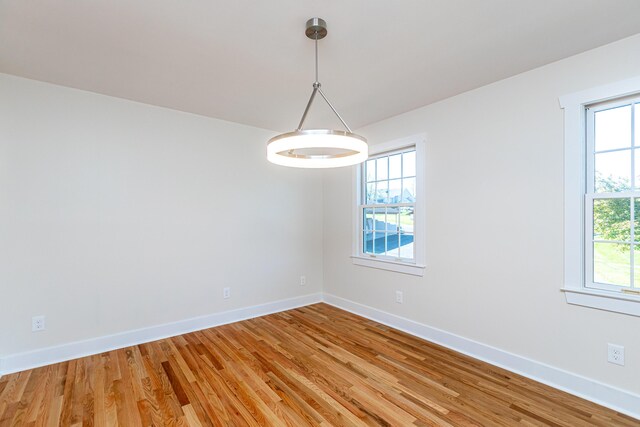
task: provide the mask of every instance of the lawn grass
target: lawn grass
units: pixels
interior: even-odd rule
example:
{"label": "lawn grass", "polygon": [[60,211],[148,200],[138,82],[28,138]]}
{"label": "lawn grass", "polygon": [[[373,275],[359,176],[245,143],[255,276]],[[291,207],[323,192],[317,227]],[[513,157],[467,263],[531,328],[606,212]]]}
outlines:
{"label": "lawn grass", "polygon": [[[596,243],[594,246],[594,281],[600,283],[612,284],[622,286],[629,286],[630,280],[630,245],[615,244],[609,243]],[[634,255],[634,260],[636,275],[640,276],[640,249],[637,245]],[[640,277],[637,277],[634,281],[640,285]]]}

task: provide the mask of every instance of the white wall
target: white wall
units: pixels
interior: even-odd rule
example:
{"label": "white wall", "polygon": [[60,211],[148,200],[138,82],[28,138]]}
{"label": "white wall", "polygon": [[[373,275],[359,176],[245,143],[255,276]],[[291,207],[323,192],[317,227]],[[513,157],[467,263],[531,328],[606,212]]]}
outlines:
{"label": "white wall", "polygon": [[[265,161],[265,143],[273,132],[6,75],[0,75],[0,356],[16,353],[317,292],[322,287],[322,173],[274,166]],[[31,333],[31,316],[46,314],[46,331]],[[222,287],[232,287],[232,298],[222,300]],[[307,275],[307,286],[298,285],[301,274]]]}
{"label": "white wall", "polygon": [[[272,133],[264,130],[0,74],[0,356],[86,339],[316,292],[324,291],[640,394],[640,318],[567,305],[559,289],[562,285],[563,118],[557,96],[640,74],[640,35],[609,45],[381,122],[358,131],[375,144],[420,133],[427,134],[427,271],[422,278],[351,265],[351,169],[320,172],[271,166],[264,158],[264,143]],[[606,342],[626,346],[626,367],[606,363]],[[31,333],[31,315],[47,315],[47,331]],[[405,292],[404,305],[393,302],[396,288]],[[222,300],[222,287],[232,286],[232,299]],[[307,287],[298,286],[301,273],[307,276]]]}
{"label": "white wall", "polygon": [[[352,194],[350,170],[335,170],[324,173],[324,292],[425,324],[629,391],[640,394],[640,318],[569,305],[560,291],[563,277],[563,115],[557,97],[568,93],[640,75],[640,35],[628,39],[489,85],[358,130],[374,144],[422,133],[427,134],[427,270],[423,278],[352,265],[349,258],[353,232],[351,218]],[[607,364],[607,342],[626,346],[626,367]],[[404,290],[404,304],[395,304],[394,290]]]}

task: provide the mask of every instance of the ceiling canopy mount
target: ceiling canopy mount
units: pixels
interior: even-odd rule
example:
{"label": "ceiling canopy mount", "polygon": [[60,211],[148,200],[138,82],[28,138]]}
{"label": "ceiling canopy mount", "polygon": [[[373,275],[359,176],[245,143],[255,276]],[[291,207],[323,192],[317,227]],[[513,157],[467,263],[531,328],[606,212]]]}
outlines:
{"label": "ceiling canopy mount", "polygon": [[318,40],[322,39],[327,36],[327,26],[326,21],[320,18],[312,18],[307,21],[305,33],[307,37],[314,40]]}

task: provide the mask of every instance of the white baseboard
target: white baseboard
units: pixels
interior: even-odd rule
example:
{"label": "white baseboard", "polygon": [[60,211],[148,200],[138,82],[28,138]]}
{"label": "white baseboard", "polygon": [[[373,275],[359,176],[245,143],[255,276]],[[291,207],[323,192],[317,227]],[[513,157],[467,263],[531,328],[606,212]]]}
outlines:
{"label": "white baseboard", "polygon": [[324,293],[322,300],[326,303],[361,316],[435,343],[518,374],[625,414],[640,420],[640,395],[616,388],[594,380],[514,354],[432,327],[358,303],[336,296]]}
{"label": "white baseboard", "polygon": [[322,301],[322,293],[316,293],[303,296],[217,313],[115,334],[21,353],[13,354],[0,358],[0,376],[25,370],[130,346],[226,324],[287,310],[320,302]]}

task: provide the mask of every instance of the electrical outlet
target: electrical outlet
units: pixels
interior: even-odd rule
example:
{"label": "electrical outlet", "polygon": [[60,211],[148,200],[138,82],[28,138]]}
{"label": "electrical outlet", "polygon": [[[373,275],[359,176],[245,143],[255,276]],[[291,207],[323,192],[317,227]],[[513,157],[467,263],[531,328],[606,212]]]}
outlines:
{"label": "electrical outlet", "polygon": [[230,287],[227,287],[223,288],[223,298],[226,299],[230,298],[231,294],[231,292]]}
{"label": "electrical outlet", "polygon": [[402,304],[403,302],[403,292],[401,291],[396,291],[396,303]]}
{"label": "electrical outlet", "polygon": [[608,362],[619,365],[624,366],[625,362],[624,363],[625,354],[624,356],[625,351],[624,346],[617,345],[608,343]]}
{"label": "electrical outlet", "polygon": [[33,316],[32,319],[32,332],[42,331],[45,330],[45,318],[44,314],[39,316]]}
{"label": "electrical outlet", "polygon": [[302,275],[301,277],[300,275],[300,286],[305,286],[306,284],[306,276]]}

